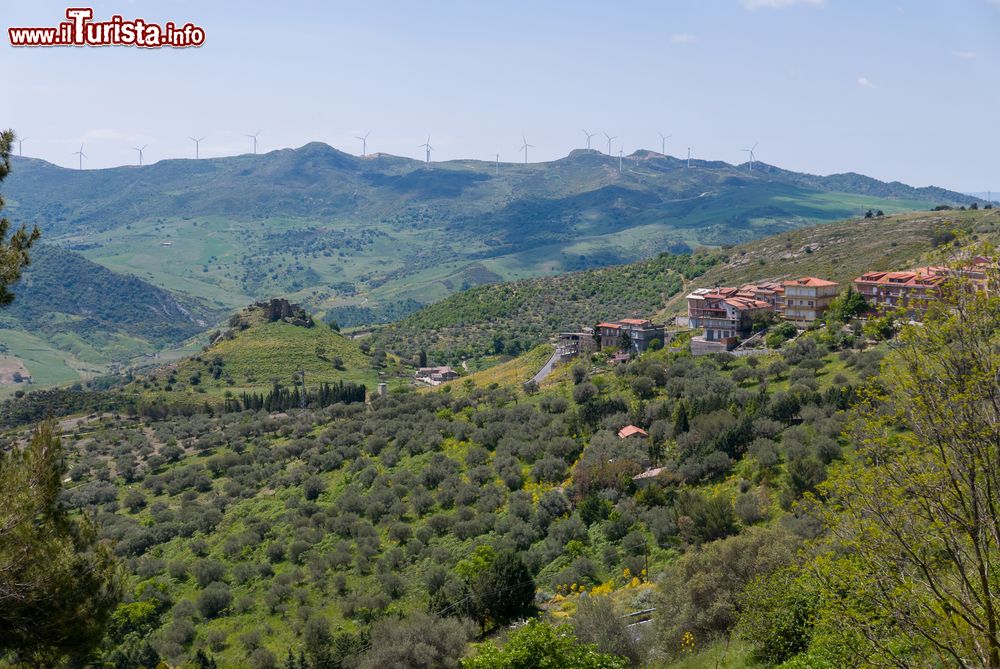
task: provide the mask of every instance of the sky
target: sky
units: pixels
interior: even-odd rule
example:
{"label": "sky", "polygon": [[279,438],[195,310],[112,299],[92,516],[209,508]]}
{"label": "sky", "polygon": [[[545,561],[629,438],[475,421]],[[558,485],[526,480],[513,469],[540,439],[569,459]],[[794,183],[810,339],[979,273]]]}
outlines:
{"label": "sky", "polygon": [[156,22],[194,23],[204,28],[207,40],[201,48],[148,50],[129,47],[12,48],[6,34],[7,27],[54,26],[64,19],[67,4],[42,0],[4,0],[0,5],[0,69],[4,82],[0,122],[25,138],[22,153],[73,168],[82,142],[88,170],[137,162],[135,148],[145,145],[144,162],[194,156],[192,137],[203,137],[202,158],[250,152],[249,134],[259,132],[260,153],[319,140],[351,153],[362,152],[358,135],[370,132],[367,150],[421,158],[429,134],[435,161],[464,158],[522,161],[522,136],[530,143],[529,161],[553,160],[585,145],[584,129],[594,133],[593,148],[607,149],[604,132],[616,137],[611,150],[659,149],[663,132],[668,154],[724,161],[741,164],[755,142],[757,159],[792,170],[821,174],[853,171],[919,186],[932,184],[963,191],[1000,191],[1000,84],[1000,0],[622,0],[594,2],[583,0],[456,0],[364,1],[92,0],[96,21],[116,15]]}

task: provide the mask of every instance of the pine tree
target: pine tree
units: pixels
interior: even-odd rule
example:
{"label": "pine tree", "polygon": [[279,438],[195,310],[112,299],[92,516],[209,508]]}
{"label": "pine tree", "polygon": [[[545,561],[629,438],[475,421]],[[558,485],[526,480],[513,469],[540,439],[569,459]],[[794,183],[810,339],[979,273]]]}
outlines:
{"label": "pine tree", "polygon": [[35,431],[29,444],[0,458],[0,657],[8,655],[18,664],[52,667],[80,663],[102,640],[111,614],[123,594],[119,567],[109,547],[98,541],[94,525],[85,517],[71,516],[59,502],[65,468],[61,445],[50,424],[41,424]]}
{"label": "pine tree", "polygon": [[[10,221],[0,216],[0,306],[8,305],[13,301],[14,295],[8,288],[20,278],[21,270],[30,263],[28,251],[40,235],[38,228],[29,233],[23,226],[8,239],[7,236],[10,229]],[[10,172],[10,150],[15,137],[11,129],[0,133],[0,184]],[[0,211],[5,203],[0,196]]]}

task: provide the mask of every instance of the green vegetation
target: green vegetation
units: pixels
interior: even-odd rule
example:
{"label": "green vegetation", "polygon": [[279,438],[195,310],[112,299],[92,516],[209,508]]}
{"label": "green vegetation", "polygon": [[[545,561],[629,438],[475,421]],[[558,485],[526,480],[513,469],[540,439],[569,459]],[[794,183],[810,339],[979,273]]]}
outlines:
{"label": "green vegetation", "polygon": [[939,189],[917,189],[851,175],[812,177],[765,166],[751,174],[727,165],[696,162],[696,169],[685,169],[683,161],[639,151],[622,174],[613,159],[596,152],[576,152],[554,163],[506,166],[495,176],[493,163],[462,161],[435,163],[433,170],[416,161],[385,156],[361,159],[314,142],[295,150],[199,161],[167,160],[139,169],[67,170],[33,159],[18,159],[10,184],[10,206],[19,221],[40,226],[49,242],[74,251],[120,274],[134,275],[177,296],[202,299],[214,308],[234,309],[254,300],[283,294],[347,325],[394,319],[466,287],[636,261],[662,251],[681,252],[702,246],[728,245],[807,225],[861,215],[870,208],[891,214],[944,204],[970,203],[971,198]]}
{"label": "green vegetation", "polygon": [[489,355],[515,356],[549,339],[553,333],[593,325],[602,320],[630,317],[647,317],[662,306],[667,299],[681,291],[686,281],[698,276],[721,259],[711,254],[684,255],[662,254],[653,259],[632,264],[565,274],[558,276],[477,287],[445,299],[377,332],[372,339],[390,350],[412,357],[422,349],[433,359],[455,363],[466,357],[476,358]]}
{"label": "green vegetation", "polygon": [[[103,417],[66,423],[71,484],[64,497],[69,508],[90,512],[131,575],[101,654],[124,667],[159,658],[175,664],[201,653],[225,667],[302,654],[309,666],[372,666],[379,655],[373,641],[383,620],[405,628],[420,610],[431,610],[435,619],[459,617],[492,636],[508,622],[536,610],[557,619],[580,609],[577,633],[602,658],[609,653],[635,663],[641,654],[623,638],[620,614],[652,606],[682,556],[706,555],[711,541],[741,541],[743,529],[782,522],[790,546],[807,533],[784,519],[795,500],[824,480],[827,464],[840,458],[844,409],[855,388],[876,371],[877,353],[837,349],[838,338],[801,337],[779,357],[794,371],[777,381],[762,366],[724,356],[696,359],[667,348],[611,370],[599,366],[524,396],[517,378],[510,386],[464,387],[461,392],[397,392],[366,407],[356,403],[271,414],[251,411],[152,418]],[[263,311],[251,310],[234,319],[233,356],[246,333],[248,352],[275,326],[321,337],[341,337],[329,330],[263,319]],[[720,601],[707,603],[714,616],[695,627],[699,644],[735,624],[735,596],[728,591]],[[455,658],[454,644],[467,639],[466,627],[423,621],[441,632],[440,656]],[[749,563],[735,584],[783,565],[762,559]],[[631,477],[658,462],[666,470],[649,486],[636,486]],[[645,427],[651,438],[620,440],[615,432],[628,422]],[[501,645],[468,659],[516,657],[518,650]],[[178,366],[211,364],[211,351]],[[205,385],[225,380],[226,362],[217,380],[203,370]],[[665,655],[677,654],[664,631]],[[677,602],[688,579],[677,579]],[[736,381],[738,369],[752,372]]]}
{"label": "green vegetation", "polygon": [[[337,388],[341,384],[365,385],[370,392],[382,379],[394,387],[409,385],[410,371],[395,359],[364,341],[360,344],[321,323],[316,322],[301,309],[292,316],[270,319],[268,304],[249,306],[232,317],[226,329],[213,332],[210,336],[212,343],[200,353],[159,369],[129,385],[122,393],[123,400],[141,411],[201,410],[206,404],[220,410],[233,400],[243,401],[245,392],[263,397],[269,394],[300,394],[304,374],[307,393],[321,393],[325,383]],[[271,304],[287,303],[281,299]]]}
{"label": "green vegetation", "polygon": [[[67,484],[60,497],[67,522],[91,518],[101,545],[74,545],[86,557],[106,546],[127,571],[92,661],[130,669],[159,663],[304,669],[335,667],[529,667],[541,657],[552,667],[873,666],[902,659],[905,666],[949,666],[969,658],[979,667],[1000,665],[992,576],[1000,559],[1000,521],[994,515],[1000,298],[959,290],[921,326],[845,324],[863,305],[849,293],[838,300],[835,317],[790,341],[776,325],[773,351],[746,357],[718,354],[694,358],[675,343],[612,367],[601,355],[560,368],[540,387],[524,385],[525,373],[547,357],[547,345],[435,389],[413,390],[405,362],[388,354],[385,333],[355,341],[314,320],[302,309],[279,299],[243,310],[199,354],[118,388],[100,390],[89,405],[62,391],[5,405],[6,415],[33,417],[45,408],[61,411],[120,409],[62,420]],[[492,320],[504,346],[476,350],[484,367],[507,352],[506,324],[530,318],[536,327],[514,335],[526,339],[552,319],[609,308],[621,317],[628,288],[661,305],[690,281],[765,267],[735,250],[723,257],[667,255],[633,266],[565,277],[557,290],[590,290],[578,312],[548,305],[556,288],[543,280],[473,290],[454,299],[455,313],[425,311],[434,332]],[[299,391],[303,369],[306,384],[391,381],[393,393],[361,402],[245,409],[231,404],[245,390],[264,393],[279,385],[286,400]],[[997,224],[988,212],[936,213],[933,219],[882,217],[872,224],[906,226],[922,236],[904,251],[911,260],[931,245],[939,227],[954,223],[957,236],[938,245],[944,255],[972,236],[988,242]],[[0,435],[3,450],[25,454],[23,430]],[[429,339],[413,342],[407,356],[439,355]],[[620,428],[638,425],[648,434],[619,438]],[[642,623],[637,643],[623,616]],[[804,267],[792,257],[775,261],[775,267]],[[829,257],[837,257],[840,241],[829,242]],[[828,261],[820,247],[807,255]]]}
{"label": "green vegetation", "polygon": [[502,648],[489,642],[480,647],[477,655],[464,661],[462,665],[463,669],[530,669],[534,667],[545,667],[555,669],[625,669],[629,664],[622,658],[600,653],[596,647],[578,643],[571,627],[567,625],[556,627],[533,620],[512,633]]}
{"label": "green vegetation", "polygon": [[[19,279],[22,269],[30,263],[28,251],[41,234],[37,227],[29,233],[23,225],[8,239],[11,224],[7,218],[0,216],[0,306],[9,305],[13,300],[13,294],[10,290],[11,285]],[[0,184],[10,173],[10,153],[15,134],[10,130],[0,132]],[[0,196],[0,211],[5,203]]]}
{"label": "green vegetation", "polygon": [[57,667],[67,663],[78,667],[102,641],[109,619],[122,594],[118,564],[108,546],[97,541],[96,529],[88,519],[69,515],[60,502],[61,482],[66,471],[59,439],[54,436],[51,425],[43,424],[34,431],[29,442],[24,448],[0,456],[0,662],[9,662],[15,665]]}

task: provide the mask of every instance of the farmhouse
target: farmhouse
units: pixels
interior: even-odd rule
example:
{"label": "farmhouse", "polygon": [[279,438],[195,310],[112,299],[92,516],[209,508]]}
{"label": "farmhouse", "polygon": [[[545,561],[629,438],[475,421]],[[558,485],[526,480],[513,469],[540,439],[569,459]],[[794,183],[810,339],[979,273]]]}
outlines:
{"label": "farmhouse", "polygon": [[643,429],[633,425],[628,425],[619,430],[618,435],[620,439],[625,439],[634,436],[648,437],[648,433]]}
{"label": "farmhouse", "polygon": [[431,385],[438,385],[444,382],[458,378],[458,373],[448,366],[440,366],[438,367],[425,367],[419,368],[416,374],[416,379]]}

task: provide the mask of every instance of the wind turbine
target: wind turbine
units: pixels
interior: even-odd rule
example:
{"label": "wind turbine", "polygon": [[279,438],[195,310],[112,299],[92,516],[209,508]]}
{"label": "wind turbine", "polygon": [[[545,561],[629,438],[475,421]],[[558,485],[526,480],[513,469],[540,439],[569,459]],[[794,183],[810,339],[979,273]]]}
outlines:
{"label": "wind turbine", "polygon": [[619,172],[621,175],[622,171],[623,149],[622,147],[621,147],[620,146],[619,153]]}
{"label": "wind turbine", "polygon": [[431,152],[434,148],[429,144],[430,136],[429,134],[427,140],[424,144],[418,146],[418,148],[425,148],[425,162],[429,164],[430,156]]}
{"label": "wind turbine", "polygon": [[365,158],[367,150],[367,138],[370,134],[370,130],[362,136],[355,136],[355,138],[361,140],[363,143],[363,151],[362,156]]}
{"label": "wind turbine", "polygon": [[535,146],[527,143],[526,138],[522,135],[523,144],[521,148],[524,152],[525,155],[524,160],[524,164],[528,164],[527,163],[528,148],[535,148]]}
{"label": "wind turbine", "polygon": [[71,154],[79,156],[79,169],[82,170],[82,160],[87,156],[83,152],[83,144],[81,144],[80,150]]}
{"label": "wind turbine", "polygon": [[29,138],[18,138],[17,140],[19,149],[18,152],[18,156],[20,157],[23,155],[22,150],[22,145],[23,141],[25,141]]}
{"label": "wind turbine", "polygon": [[498,177],[499,173],[499,152],[497,152],[496,155],[496,174]]}
{"label": "wind turbine", "polygon": [[612,140],[617,139],[617,136],[611,136],[606,133],[606,132],[604,133],[607,139],[608,153],[609,157],[611,154],[611,144]]}
{"label": "wind turbine", "polygon": [[693,147],[688,146],[690,147],[687,147],[687,168],[691,168],[691,151]]}
{"label": "wind turbine", "polygon": [[756,142],[751,148],[745,148],[740,151],[749,152],[749,170],[747,171],[752,171],[754,159],[755,158],[754,150],[760,142]]}
{"label": "wind turbine", "polygon": [[582,131],[586,136],[587,146],[587,150],[591,150],[591,138],[597,134],[598,133],[590,133],[584,129]]}
{"label": "wind turbine", "polygon": [[262,131],[258,130],[257,134],[247,134],[246,137],[253,139],[253,154],[256,155],[257,151],[257,139],[259,135]]}
{"label": "wind turbine", "polygon": [[139,148],[133,147],[135,148],[132,149],[137,151],[139,156],[139,166],[143,166],[143,152],[145,148],[149,145],[144,145],[143,147]]}
{"label": "wind turbine", "polygon": [[196,159],[200,159],[200,141],[204,140],[206,137],[204,136],[200,138],[188,137],[195,143],[196,147]]}
{"label": "wind turbine", "polygon": [[664,135],[658,132],[661,139],[661,155],[666,155],[665,150],[665,143],[666,139],[668,139],[673,135]]}

